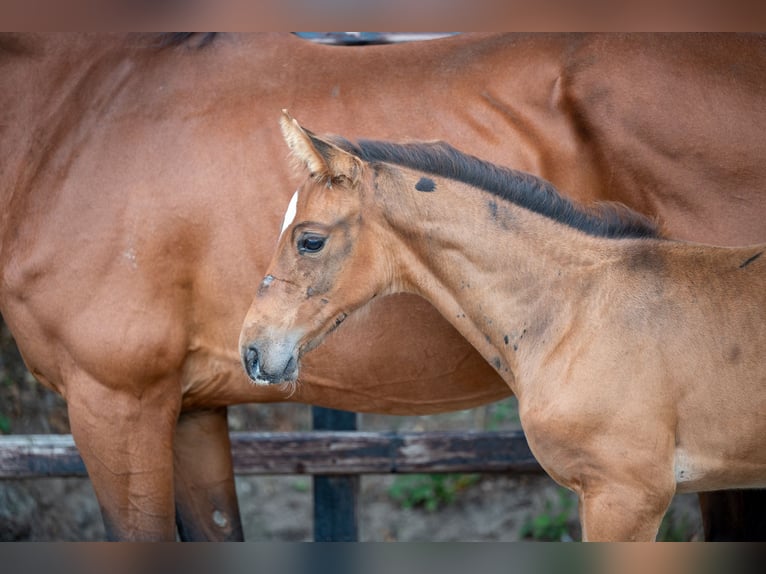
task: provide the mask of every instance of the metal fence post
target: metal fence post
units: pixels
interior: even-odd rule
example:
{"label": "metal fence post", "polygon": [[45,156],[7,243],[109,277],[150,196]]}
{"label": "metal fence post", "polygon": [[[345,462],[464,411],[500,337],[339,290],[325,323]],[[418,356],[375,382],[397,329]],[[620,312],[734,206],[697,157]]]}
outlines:
{"label": "metal fence post", "polygon": [[[314,540],[318,542],[340,541],[345,542],[354,542],[358,540],[357,502],[360,482],[360,475],[314,475],[313,480],[314,522]],[[319,407],[312,407],[312,429],[317,430],[337,430],[342,431],[357,430],[357,413]]]}

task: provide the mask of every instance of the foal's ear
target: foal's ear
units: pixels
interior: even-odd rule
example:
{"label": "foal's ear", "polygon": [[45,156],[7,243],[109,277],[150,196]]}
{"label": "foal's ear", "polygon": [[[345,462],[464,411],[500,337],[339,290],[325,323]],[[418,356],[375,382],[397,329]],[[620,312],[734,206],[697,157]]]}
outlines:
{"label": "foal's ear", "polygon": [[282,110],[282,115],[280,122],[284,139],[296,158],[307,167],[310,172],[331,181],[337,178],[345,177],[355,184],[359,179],[362,169],[362,163],[360,159],[326,140],[303,128],[286,110]]}

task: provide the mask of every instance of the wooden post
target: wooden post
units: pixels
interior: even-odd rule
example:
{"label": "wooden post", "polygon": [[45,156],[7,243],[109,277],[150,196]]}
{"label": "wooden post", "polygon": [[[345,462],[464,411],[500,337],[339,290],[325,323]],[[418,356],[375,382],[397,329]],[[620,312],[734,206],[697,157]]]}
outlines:
{"label": "wooden post", "polygon": [[[356,542],[358,538],[357,502],[359,491],[360,479],[358,475],[314,475],[313,480],[314,520],[314,540],[318,542]],[[350,431],[357,430],[357,413],[319,407],[312,407],[312,428],[319,431],[330,430]]]}

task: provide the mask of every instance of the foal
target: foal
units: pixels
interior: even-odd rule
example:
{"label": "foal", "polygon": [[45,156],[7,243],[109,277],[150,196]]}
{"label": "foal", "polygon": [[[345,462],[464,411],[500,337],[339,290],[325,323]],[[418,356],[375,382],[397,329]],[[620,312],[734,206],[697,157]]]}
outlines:
{"label": "foal", "polygon": [[624,208],[608,205],[590,211],[573,204],[543,180],[469,157],[443,143],[397,144],[363,141],[356,146],[340,138],[319,138],[285,114],[281,124],[288,145],[311,174],[296,194],[275,254],[244,323],[240,344],[245,368],[255,382],[274,383],[298,380],[300,358],[353,312],[377,297],[401,291],[423,295],[467,338],[505,380],[518,399],[521,422],[534,455],[553,479],[578,493],[584,540],[653,540],[674,493],[766,486],[766,375],[761,363],[766,346],[766,246],[723,248],[662,240],[652,222]]}

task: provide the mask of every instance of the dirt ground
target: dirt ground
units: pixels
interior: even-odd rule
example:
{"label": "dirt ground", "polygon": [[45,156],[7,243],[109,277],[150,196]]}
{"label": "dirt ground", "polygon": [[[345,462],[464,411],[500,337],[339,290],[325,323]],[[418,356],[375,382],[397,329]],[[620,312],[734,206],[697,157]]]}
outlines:
{"label": "dirt ground", "polygon": [[[359,506],[360,541],[459,541],[578,540],[580,536],[575,497],[545,476],[466,475],[362,476]],[[31,480],[0,480],[0,541],[70,541],[103,539],[104,533],[95,497],[88,479],[39,479]],[[237,485],[246,541],[308,541],[312,539],[312,489],[310,476],[237,476]],[[25,369],[5,324],[0,325],[0,434],[66,433],[69,429],[64,401],[38,384]],[[366,430],[413,430],[498,429],[519,428],[513,399],[475,409],[435,416],[409,417],[359,415],[359,428]],[[287,405],[242,405],[230,408],[229,417],[231,430],[308,430],[310,417],[309,406]],[[701,540],[701,523],[695,495],[677,495],[661,529],[660,538],[670,540]]]}

